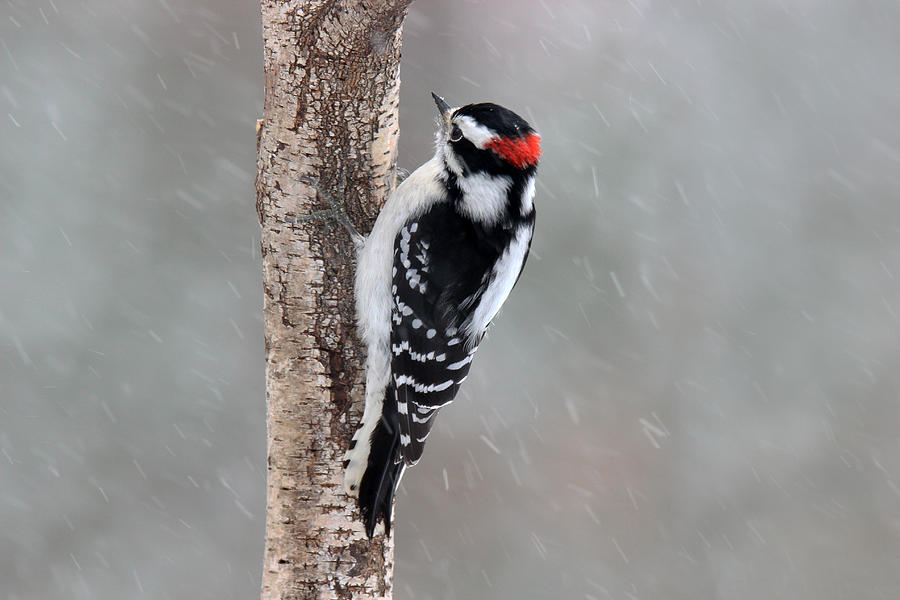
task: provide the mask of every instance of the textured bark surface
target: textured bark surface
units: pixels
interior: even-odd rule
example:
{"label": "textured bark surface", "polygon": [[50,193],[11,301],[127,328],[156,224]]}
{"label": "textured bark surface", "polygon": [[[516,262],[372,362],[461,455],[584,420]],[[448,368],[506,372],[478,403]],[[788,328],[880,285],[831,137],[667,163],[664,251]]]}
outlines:
{"label": "textured bark surface", "polygon": [[355,335],[353,295],[354,249],[345,229],[331,221],[292,222],[329,205],[300,179],[308,176],[347,200],[351,218],[360,230],[366,232],[393,185],[396,152],[401,25],[410,1],[261,1],[265,49],[265,110],[258,141],[257,208],[262,229],[262,253],[264,270],[268,447],[268,486],[265,560],[262,587],[262,599],[308,599],[391,598],[393,543],[381,537],[368,541],[352,500],[342,490],[342,457],[362,413],[364,352]]}

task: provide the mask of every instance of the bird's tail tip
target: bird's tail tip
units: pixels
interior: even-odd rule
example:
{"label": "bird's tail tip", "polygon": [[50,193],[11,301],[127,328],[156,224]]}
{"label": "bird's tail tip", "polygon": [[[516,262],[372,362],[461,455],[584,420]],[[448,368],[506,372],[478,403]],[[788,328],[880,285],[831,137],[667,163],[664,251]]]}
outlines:
{"label": "bird's tail tip", "polygon": [[[390,536],[394,495],[405,466],[403,461],[395,462],[399,445],[399,432],[396,427],[389,427],[382,418],[373,432],[365,470],[360,479],[357,492],[358,496],[358,503],[368,537],[373,538],[379,519],[384,522],[385,535]],[[345,487],[348,482],[345,477]]]}

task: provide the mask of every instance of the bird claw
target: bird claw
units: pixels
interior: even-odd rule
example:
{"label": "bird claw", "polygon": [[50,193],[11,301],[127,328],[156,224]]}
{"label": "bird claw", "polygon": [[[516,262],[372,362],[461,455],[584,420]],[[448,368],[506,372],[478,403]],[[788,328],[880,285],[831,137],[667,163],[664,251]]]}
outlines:
{"label": "bird claw", "polygon": [[410,171],[406,169],[402,168],[396,168],[395,171],[395,186],[398,186],[410,176]]}
{"label": "bird claw", "polygon": [[302,216],[285,219],[287,223],[306,223],[323,219],[335,219],[346,229],[357,250],[364,245],[365,237],[355,228],[350,219],[344,199],[344,192],[346,188],[346,181],[342,170],[339,184],[337,190],[340,200],[336,200],[330,191],[321,186],[318,181],[310,177],[304,176],[299,179],[300,182],[311,187],[327,202],[331,208],[310,213]]}

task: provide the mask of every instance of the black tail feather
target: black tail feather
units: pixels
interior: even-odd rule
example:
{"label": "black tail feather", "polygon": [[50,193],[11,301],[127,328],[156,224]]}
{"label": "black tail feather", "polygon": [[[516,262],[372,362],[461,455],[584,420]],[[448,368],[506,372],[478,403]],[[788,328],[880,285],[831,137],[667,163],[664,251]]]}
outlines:
{"label": "black tail feather", "polygon": [[[367,467],[360,484],[358,501],[367,535],[372,538],[379,518],[383,518],[385,526],[385,535],[390,535],[393,499],[404,465],[403,460],[395,463],[395,459],[399,457],[400,433],[397,421],[396,403],[389,395],[385,400],[385,410],[372,435]],[[392,409],[389,405],[394,405]]]}

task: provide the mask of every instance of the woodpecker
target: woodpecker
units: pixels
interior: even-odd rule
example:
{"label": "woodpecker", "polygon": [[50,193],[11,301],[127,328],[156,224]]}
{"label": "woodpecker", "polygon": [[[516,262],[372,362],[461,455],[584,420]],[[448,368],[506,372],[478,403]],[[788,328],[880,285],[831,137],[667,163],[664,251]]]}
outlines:
{"label": "woodpecker", "polygon": [[357,496],[367,535],[373,538],[378,519],[384,520],[385,535],[390,535],[393,495],[405,468],[417,464],[438,411],[453,400],[470,369],[471,361],[490,324],[518,280],[528,256],[535,223],[534,197],[536,168],[541,155],[540,136],[522,117],[494,103],[475,103],[452,109],[442,98],[432,93],[440,113],[435,155],[406,178],[388,198],[367,238],[359,241],[355,296],[359,334],[367,347],[365,408],[362,421],[346,454],[344,487],[348,494]]}

